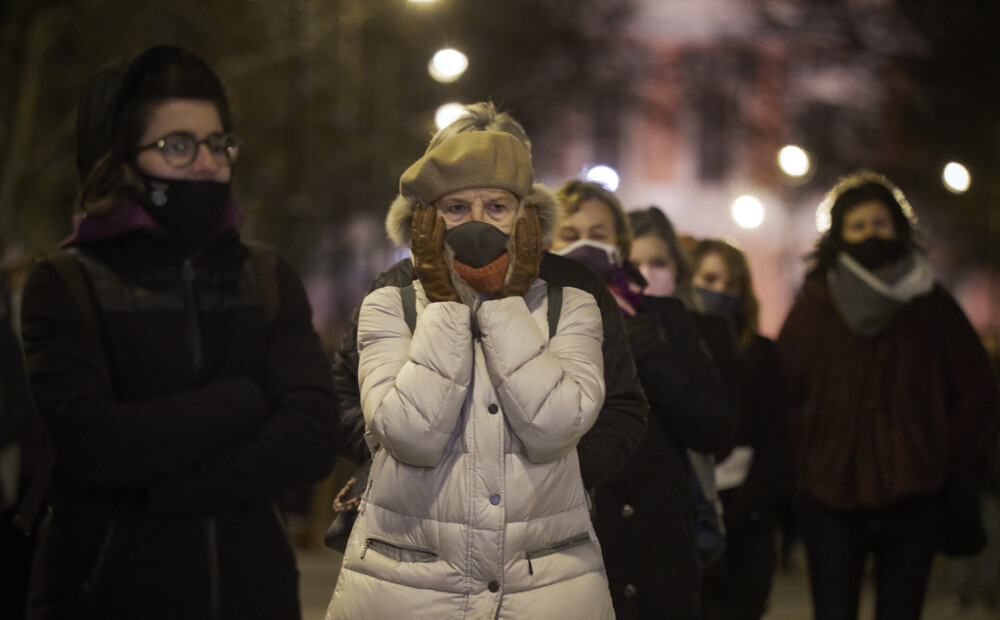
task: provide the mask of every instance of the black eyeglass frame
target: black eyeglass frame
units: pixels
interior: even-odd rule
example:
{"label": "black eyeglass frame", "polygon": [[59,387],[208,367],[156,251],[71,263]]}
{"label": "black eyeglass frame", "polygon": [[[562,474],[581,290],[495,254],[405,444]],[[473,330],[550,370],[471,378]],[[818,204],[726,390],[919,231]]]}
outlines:
{"label": "black eyeglass frame", "polygon": [[[242,141],[232,133],[214,133],[202,139],[197,138],[189,132],[180,131],[168,134],[147,145],[139,147],[133,152],[137,154],[150,149],[158,149],[167,164],[175,168],[185,168],[193,164],[196,160],[202,143],[208,148],[209,153],[218,165],[232,167],[238,157]],[[171,160],[171,155],[166,152],[167,141],[172,138],[180,138],[187,139],[193,146],[186,160],[180,163]],[[214,150],[212,142],[221,139],[222,152]],[[220,154],[225,160],[220,162]]]}

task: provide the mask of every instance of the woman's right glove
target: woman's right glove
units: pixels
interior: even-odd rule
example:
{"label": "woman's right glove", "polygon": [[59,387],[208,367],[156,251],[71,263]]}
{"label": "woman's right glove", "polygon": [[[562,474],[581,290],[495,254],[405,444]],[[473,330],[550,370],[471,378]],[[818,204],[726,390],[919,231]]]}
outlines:
{"label": "woman's right glove", "polygon": [[412,219],[411,251],[415,272],[423,287],[429,302],[458,301],[458,296],[452,283],[444,254],[444,238],[446,227],[443,219],[439,216],[434,206],[416,206]]}

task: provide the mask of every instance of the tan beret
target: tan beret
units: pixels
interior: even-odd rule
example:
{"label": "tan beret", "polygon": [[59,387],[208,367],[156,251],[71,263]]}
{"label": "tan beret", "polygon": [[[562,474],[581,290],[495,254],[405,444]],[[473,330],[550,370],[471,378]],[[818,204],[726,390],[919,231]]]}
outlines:
{"label": "tan beret", "polygon": [[429,204],[452,192],[475,188],[499,188],[509,191],[522,199],[531,192],[534,176],[528,151],[517,138],[507,132],[483,131],[471,131],[457,134],[447,139],[419,159],[404,172],[400,180],[400,195],[421,204]]}

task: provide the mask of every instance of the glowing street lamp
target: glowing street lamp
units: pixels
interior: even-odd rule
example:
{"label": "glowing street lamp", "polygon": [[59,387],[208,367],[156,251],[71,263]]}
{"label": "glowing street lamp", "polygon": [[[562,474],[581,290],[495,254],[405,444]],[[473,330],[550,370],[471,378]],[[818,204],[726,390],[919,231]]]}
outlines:
{"label": "glowing street lamp", "polygon": [[437,52],[430,61],[428,66],[428,70],[432,78],[441,83],[451,83],[458,79],[466,70],[469,64],[467,56],[463,53],[455,49],[450,48],[446,48]]}
{"label": "glowing street lamp", "polygon": [[754,229],[760,226],[764,220],[765,212],[763,204],[755,197],[748,195],[742,195],[733,202],[731,209],[731,214],[735,222],[741,227],[747,229]]}
{"label": "glowing street lamp", "polygon": [[808,173],[810,169],[810,160],[806,151],[799,147],[794,145],[788,145],[779,150],[778,161],[779,166],[784,173],[792,177],[802,177]]}
{"label": "glowing street lamp", "polygon": [[585,176],[586,180],[604,185],[608,189],[613,192],[617,190],[620,181],[618,173],[610,167],[605,165],[598,165],[589,169]]}
{"label": "glowing street lamp", "polygon": [[945,185],[948,190],[956,193],[963,193],[968,190],[971,183],[971,178],[967,169],[962,165],[952,161],[945,166],[942,177]]}
{"label": "glowing street lamp", "polygon": [[465,106],[459,103],[451,102],[442,105],[436,110],[435,117],[435,123],[439,131],[465,114]]}

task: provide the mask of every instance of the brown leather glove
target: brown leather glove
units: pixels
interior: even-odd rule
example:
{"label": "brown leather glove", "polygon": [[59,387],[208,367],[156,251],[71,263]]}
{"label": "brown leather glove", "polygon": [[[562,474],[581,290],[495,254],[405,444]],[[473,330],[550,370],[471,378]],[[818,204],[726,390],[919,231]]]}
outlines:
{"label": "brown leather glove", "polygon": [[522,296],[526,293],[537,276],[543,252],[541,228],[535,207],[526,205],[524,214],[516,223],[514,234],[515,240],[515,252],[514,263],[510,278],[507,284],[498,294],[498,298]]}
{"label": "brown leather glove", "polygon": [[418,206],[414,210],[412,221],[411,250],[415,272],[423,286],[429,302],[457,301],[458,297],[451,280],[444,254],[444,237],[446,229],[444,220],[439,216],[434,206]]}

